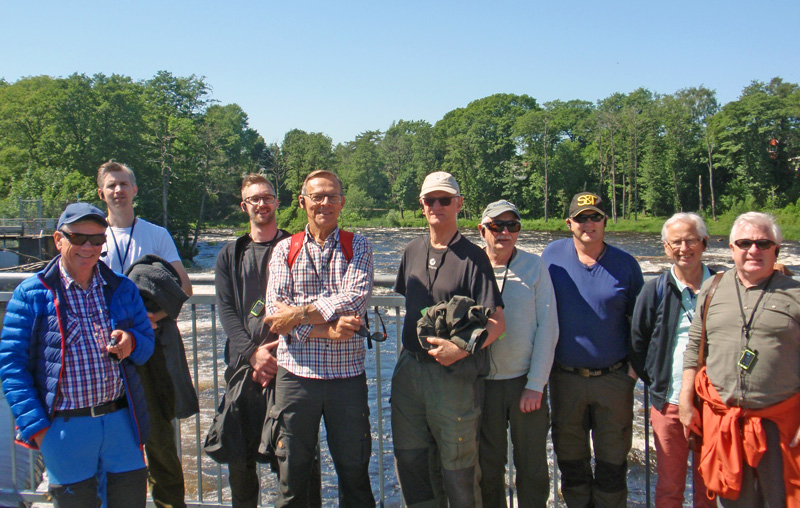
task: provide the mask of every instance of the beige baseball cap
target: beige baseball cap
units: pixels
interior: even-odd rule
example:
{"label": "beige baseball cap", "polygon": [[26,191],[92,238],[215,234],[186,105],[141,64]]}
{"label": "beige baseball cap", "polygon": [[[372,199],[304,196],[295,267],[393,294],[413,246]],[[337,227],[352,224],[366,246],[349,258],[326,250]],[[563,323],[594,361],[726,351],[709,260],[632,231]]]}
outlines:
{"label": "beige baseball cap", "polygon": [[436,191],[443,191],[456,196],[460,195],[460,189],[458,183],[452,175],[446,172],[439,171],[428,174],[425,179],[421,188],[420,197],[423,197],[427,194]]}

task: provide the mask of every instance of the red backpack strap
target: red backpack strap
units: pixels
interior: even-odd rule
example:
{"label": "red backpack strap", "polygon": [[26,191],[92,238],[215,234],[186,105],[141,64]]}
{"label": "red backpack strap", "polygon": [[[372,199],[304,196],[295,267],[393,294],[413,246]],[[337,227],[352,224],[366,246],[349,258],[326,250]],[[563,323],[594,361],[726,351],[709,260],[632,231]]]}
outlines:
{"label": "red backpack strap", "polygon": [[[290,269],[290,271],[302,247],[305,235],[305,231],[301,231],[291,236],[291,243],[287,258],[287,263]],[[342,252],[347,262],[351,261],[353,257],[353,243],[354,233],[340,229],[339,234],[339,240]]]}
{"label": "red backpack strap", "polygon": [[340,229],[339,234],[339,241],[341,249],[346,261],[349,262],[353,259],[353,243],[354,233]]}
{"label": "red backpack strap", "polygon": [[290,247],[287,258],[287,263],[291,271],[291,269],[302,247],[305,234],[305,229],[291,236],[290,242]]}

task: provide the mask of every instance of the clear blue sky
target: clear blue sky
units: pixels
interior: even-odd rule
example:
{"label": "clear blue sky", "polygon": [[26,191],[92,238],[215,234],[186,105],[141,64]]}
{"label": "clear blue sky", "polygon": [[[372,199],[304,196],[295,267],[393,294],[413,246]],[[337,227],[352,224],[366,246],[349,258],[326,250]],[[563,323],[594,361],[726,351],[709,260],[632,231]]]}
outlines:
{"label": "clear blue sky", "polygon": [[528,94],[539,101],[580,99],[596,101],[616,92],[629,93],[640,86],[664,94],[700,84],[715,90],[721,104],[734,100],[753,79],[767,81],[776,76],[794,83],[800,82],[800,0],[597,1],[400,1],[185,1],[1,1],[0,76],[12,83],[23,76],[116,73],[138,80],[150,78],[161,69],[178,76],[203,75],[220,104],[238,103],[249,116],[250,124],[269,142],[281,142],[285,133],[294,128],[328,134],[335,143],[350,141],[363,131],[387,129],[394,120],[425,120],[434,123],[449,111],[494,93]]}

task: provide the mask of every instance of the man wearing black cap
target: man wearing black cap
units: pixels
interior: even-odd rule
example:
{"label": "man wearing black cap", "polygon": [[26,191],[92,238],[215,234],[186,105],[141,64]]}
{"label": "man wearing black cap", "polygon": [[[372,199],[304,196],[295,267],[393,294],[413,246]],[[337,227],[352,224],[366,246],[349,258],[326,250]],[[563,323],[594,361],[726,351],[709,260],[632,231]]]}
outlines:
{"label": "man wearing black cap", "polygon": [[[580,192],[573,197],[566,222],[573,238],[558,240],[548,245],[541,256],[548,265],[556,296],[559,326],[559,334],[554,366],[550,379],[553,443],[562,477],[562,492],[568,507],[609,506],[627,506],[627,456],[632,443],[633,389],[637,378],[628,363],[630,324],[636,298],[643,284],[641,269],[635,259],[625,252],[604,242],[604,232],[607,220],[600,197],[589,192]],[[590,430],[595,457],[595,472],[591,468]]]}
{"label": "man wearing black cap", "polygon": [[105,238],[106,221],[103,212],[86,202],[68,205],[60,218],[53,238],[60,253],[44,270],[22,282],[16,289],[8,305],[0,338],[0,375],[6,396],[16,420],[18,440],[41,450],[50,483],[50,491],[56,507],[97,506],[97,474],[107,474],[107,502],[109,507],[145,507],[147,472],[141,450],[149,429],[144,394],[133,364],[143,364],[153,352],[154,335],[138,290],[130,280],[113,272],[98,261]]}

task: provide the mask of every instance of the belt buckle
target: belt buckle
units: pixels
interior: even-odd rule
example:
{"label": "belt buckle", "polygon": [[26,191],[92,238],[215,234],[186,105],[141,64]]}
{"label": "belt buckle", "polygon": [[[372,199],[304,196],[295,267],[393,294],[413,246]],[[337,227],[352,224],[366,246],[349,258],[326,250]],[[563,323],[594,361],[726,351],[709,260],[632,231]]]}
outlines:
{"label": "belt buckle", "polygon": [[94,418],[94,417],[103,416],[100,414],[96,414],[95,410],[101,406],[93,406],[91,407],[90,408],[90,416]]}
{"label": "belt buckle", "polygon": [[575,370],[580,376],[588,378],[588,377],[592,377],[595,375],[593,370],[586,368],[576,368]]}

